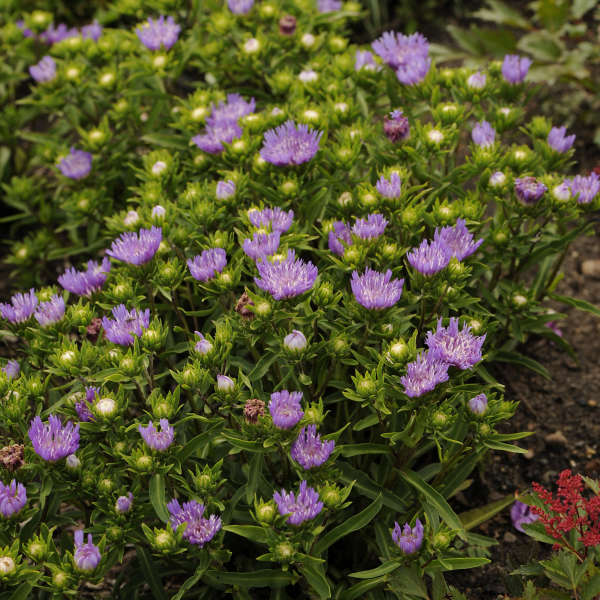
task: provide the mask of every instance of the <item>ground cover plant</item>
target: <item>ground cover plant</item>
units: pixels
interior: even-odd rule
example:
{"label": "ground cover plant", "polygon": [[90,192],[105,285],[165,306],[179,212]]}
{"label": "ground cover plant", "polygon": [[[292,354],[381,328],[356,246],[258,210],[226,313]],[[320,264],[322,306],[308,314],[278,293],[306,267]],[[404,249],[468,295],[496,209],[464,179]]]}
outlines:
{"label": "ground cover plant", "polygon": [[343,28],[361,13],[356,4],[239,2],[230,1],[140,14],[119,4],[99,16],[103,21],[72,30],[43,13],[20,14],[3,28],[3,38],[32,58],[26,69],[8,61],[16,85],[32,89],[3,112],[14,119],[4,164],[16,173],[4,189],[17,232],[36,227],[15,247],[12,259],[24,288],[0,305],[3,338],[14,354],[1,375],[0,575],[8,598],[95,595],[167,598],[232,596],[238,598],[444,598],[449,592],[443,573],[483,565],[492,540],[469,530],[513,501],[511,497],[457,516],[451,498],[470,485],[469,475],[489,450],[521,452],[512,442],[528,434],[499,434],[495,428],[516,410],[485,365],[494,361],[518,362],[547,376],[545,367],[516,350],[533,332],[569,349],[554,327],[560,316],[546,306],[552,299],[594,312],[591,304],[554,294],[569,243],[590,228],[585,214],[597,207],[600,184],[595,173],[566,177],[574,136],[541,116],[524,121],[529,60],[512,54],[484,70],[436,69],[423,36],[388,32],[366,49],[349,45]]}

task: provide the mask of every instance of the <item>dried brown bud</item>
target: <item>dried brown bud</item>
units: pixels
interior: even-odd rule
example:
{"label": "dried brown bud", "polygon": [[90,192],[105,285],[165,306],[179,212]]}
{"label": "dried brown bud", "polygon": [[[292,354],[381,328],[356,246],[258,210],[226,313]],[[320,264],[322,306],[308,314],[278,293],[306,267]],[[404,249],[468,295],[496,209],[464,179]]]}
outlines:
{"label": "dried brown bud", "polygon": [[297,22],[295,17],[291,15],[285,14],[287,15],[282,16],[279,22],[279,28],[280,34],[289,36],[295,33],[296,27]]}
{"label": "dried brown bud", "polygon": [[247,293],[248,292],[244,292],[237,302],[235,309],[241,316],[245,320],[251,320],[255,317],[253,311],[248,308],[248,306],[254,306],[254,304]]}
{"label": "dried brown bud", "polygon": [[264,416],[265,410],[265,402],[259,399],[254,398],[248,400],[245,405],[244,410],[244,415],[247,423],[252,424],[257,424],[259,416]]}
{"label": "dried brown bud", "polygon": [[20,444],[11,444],[13,445],[6,446],[0,449],[0,466],[1,466],[12,472],[18,469],[24,465],[24,446]]}
{"label": "dried brown bud", "polygon": [[91,320],[90,324],[86,327],[86,334],[90,341],[94,343],[97,341],[100,332],[102,327],[102,319],[96,317]]}

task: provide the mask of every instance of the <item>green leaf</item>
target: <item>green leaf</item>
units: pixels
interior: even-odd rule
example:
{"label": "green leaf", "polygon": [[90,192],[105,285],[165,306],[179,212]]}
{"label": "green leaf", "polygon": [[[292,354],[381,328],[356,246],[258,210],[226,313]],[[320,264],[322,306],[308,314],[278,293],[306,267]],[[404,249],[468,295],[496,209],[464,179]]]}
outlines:
{"label": "green leaf", "polygon": [[576,308],[583,311],[588,312],[600,318],[600,307],[594,305],[584,300],[573,298],[568,296],[564,296],[556,294],[550,294],[550,298],[557,301],[562,303]]}
{"label": "green leaf", "polygon": [[597,5],[597,0],[573,0],[571,7],[571,12],[574,19],[580,19],[585,13],[593,8]]}
{"label": "green leaf", "polygon": [[222,529],[258,543],[267,544],[267,538],[264,529],[261,527],[253,525],[225,525]]}
{"label": "green leaf", "polygon": [[406,595],[414,596],[428,600],[429,598],[425,584],[416,567],[410,568],[404,567],[395,573],[392,579],[394,588],[399,587]]}
{"label": "green leaf", "polygon": [[527,449],[515,445],[509,444],[492,439],[488,440],[483,441],[484,446],[494,450],[505,451],[516,453],[526,454],[528,451]]}
{"label": "green leaf", "polygon": [[220,422],[215,424],[205,432],[194,437],[184,445],[178,453],[177,458],[183,464],[189,457],[193,455],[199,450],[203,449],[215,436],[223,427],[224,423]]}
{"label": "green leaf", "polygon": [[207,551],[200,555],[200,562],[193,575],[188,578],[181,586],[178,591],[170,600],[181,600],[187,591],[189,591],[202,577],[206,571],[210,562],[210,556]]}
{"label": "green leaf", "polygon": [[167,134],[155,133],[153,134],[148,134],[141,137],[141,140],[153,146],[182,150],[187,150],[189,143],[180,136]]}
{"label": "green leaf", "polygon": [[379,419],[377,414],[373,413],[357,422],[353,427],[353,431],[360,431],[367,428],[379,423]]}
{"label": "green leaf", "polygon": [[249,452],[264,452],[263,444],[261,442],[239,438],[226,431],[222,433],[222,436],[234,447],[241,450],[245,450]]}
{"label": "green leaf", "polygon": [[30,595],[33,588],[33,583],[28,582],[24,582],[18,586],[8,598],[8,600],[26,600],[31,597]]}
{"label": "green leaf", "polygon": [[531,25],[527,19],[514,9],[500,0],[488,0],[487,4],[488,8],[481,9],[473,13],[474,16],[480,19],[489,21],[503,25],[524,29],[530,29]]}
{"label": "green leaf", "polygon": [[391,451],[390,447],[384,444],[366,443],[360,444],[348,444],[339,446],[339,451],[342,456],[349,457],[371,454],[390,454]]}
{"label": "green leaf", "polygon": [[294,583],[295,578],[292,574],[283,572],[279,570],[264,569],[266,570],[257,570],[250,572],[230,572],[218,570],[211,570],[207,571],[205,577],[206,581],[214,585],[235,585],[248,588],[259,587],[268,587],[279,588]]}
{"label": "green leaf", "polygon": [[544,62],[550,62],[557,61],[565,51],[564,45],[560,39],[547,31],[542,30],[527,34],[520,39],[517,46],[520,50],[529,54],[537,60]]}
{"label": "green leaf", "polygon": [[136,551],[137,557],[145,577],[147,583],[151,590],[153,597],[157,600],[167,600],[167,597],[164,591],[163,585],[159,575],[160,571],[153,562],[151,557],[147,551],[141,546],[136,546]]}
{"label": "green leaf", "polygon": [[359,598],[369,598],[365,594],[366,592],[379,586],[387,582],[387,576],[383,576],[378,578],[364,581],[354,585],[340,595],[341,600],[355,600]]}
{"label": "green leaf", "polygon": [[309,584],[318,595],[321,600],[326,600],[331,598],[331,590],[325,574],[323,563],[319,563],[315,561],[311,561],[302,565],[299,570],[304,576]]}
{"label": "green leaf", "polygon": [[399,562],[391,560],[381,564],[379,567],[368,570],[352,573],[349,574],[349,578],[350,577],[361,579],[370,579],[382,576],[390,573],[401,567]]}
{"label": "green leaf", "polygon": [[165,488],[165,484],[163,474],[154,474],[150,480],[149,491],[150,500],[156,513],[161,520],[166,523],[169,519],[169,513],[166,507]]}
{"label": "green leaf", "polygon": [[582,585],[581,590],[581,600],[592,600],[597,597],[600,593],[600,573],[596,573],[586,582]]}
{"label": "green leaf", "polygon": [[447,571],[476,568],[491,563],[490,559],[483,557],[466,557],[462,558],[448,558],[433,560],[426,569]]}
{"label": "green leaf", "polygon": [[492,363],[494,361],[518,364],[527,368],[541,375],[548,380],[552,379],[546,368],[538,362],[517,352],[511,351],[496,350],[489,353],[488,358]]}
{"label": "green leaf", "polygon": [[248,473],[248,482],[246,485],[246,491],[245,496],[247,505],[250,505],[255,495],[258,485],[263,463],[263,453],[255,453],[251,458],[249,462]]}
{"label": "green leaf", "polygon": [[459,517],[466,531],[474,528],[490,519],[515,501],[514,495],[507,495],[506,497],[483,506],[461,513]]}

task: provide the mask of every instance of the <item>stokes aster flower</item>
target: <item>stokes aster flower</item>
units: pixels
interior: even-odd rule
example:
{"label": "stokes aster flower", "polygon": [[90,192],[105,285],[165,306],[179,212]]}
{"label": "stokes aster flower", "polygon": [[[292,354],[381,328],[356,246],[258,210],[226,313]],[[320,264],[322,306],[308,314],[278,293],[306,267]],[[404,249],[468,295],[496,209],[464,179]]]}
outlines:
{"label": "stokes aster flower", "polygon": [[307,485],[307,481],[303,480],[300,484],[298,493],[296,494],[292,491],[288,493],[285,489],[274,493],[273,498],[278,507],[278,510],[281,516],[289,515],[287,523],[297,526],[316,517],[323,508],[323,503],[319,499],[319,495],[317,491]]}
{"label": "stokes aster flower", "polygon": [[194,279],[204,282],[215,277],[219,273],[221,273],[227,264],[226,251],[221,248],[212,248],[202,251],[201,254],[187,260],[187,264],[191,274]]}
{"label": "stokes aster flower", "polygon": [[429,49],[429,43],[421,33],[415,33],[409,36],[394,32],[385,32],[380,38],[373,42],[372,47],[385,63],[396,70],[397,77],[400,82],[407,85],[413,85],[421,82],[428,73],[431,63],[431,59],[428,55]]}
{"label": "stokes aster flower", "polygon": [[521,57],[517,55],[505,55],[502,67],[502,75],[507,82],[514,84],[522,83],[524,80],[532,63],[530,59],[525,57]]}
{"label": "stokes aster flower", "polygon": [[58,279],[59,284],[68,291],[77,295],[85,296],[89,296],[94,292],[99,291],[103,285],[111,268],[110,259],[105,256],[101,264],[91,260],[87,262],[87,271],[78,271],[73,267],[66,270]]}
{"label": "stokes aster flower", "polygon": [[63,158],[59,164],[58,167],[62,174],[67,177],[76,180],[84,178],[90,173],[92,164],[92,155],[89,153],[81,150],[77,150],[73,147],[70,148],[70,154]]}
{"label": "stokes aster flower", "polygon": [[459,320],[455,317],[451,317],[447,328],[442,326],[442,317],[438,321],[436,332],[428,331],[426,339],[426,344],[432,357],[438,360],[457,367],[463,370],[471,368],[482,359],[481,349],[487,335],[474,336],[470,333],[471,327],[465,323],[459,332]]}
{"label": "stokes aster flower", "polygon": [[300,295],[313,287],[318,274],[318,269],[311,261],[307,263],[300,259],[296,259],[294,250],[289,250],[285,259],[271,261],[267,260],[261,260],[256,263],[260,278],[255,277],[254,281],[259,288],[270,293],[275,300],[290,298]]}
{"label": "stokes aster flower", "polygon": [[29,319],[34,312],[38,302],[34,289],[32,287],[29,292],[23,293],[18,293],[12,296],[11,300],[11,304],[4,303],[0,303],[0,313],[2,317],[12,323],[20,323]]}
{"label": "stokes aster flower", "polygon": [[132,506],[133,502],[133,495],[130,491],[126,496],[122,496],[118,497],[115,504],[115,508],[116,512],[123,514],[129,512]]}
{"label": "stokes aster flower", "polygon": [[55,415],[49,415],[48,424],[44,424],[38,415],[31,422],[28,434],[33,446],[34,451],[43,459],[50,462],[55,462],[75,452],[79,447],[79,424],[74,424],[69,421],[63,426],[60,418]]}
{"label": "stokes aster flower", "polygon": [[404,279],[391,279],[393,272],[389,269],[384,273],[380,273],[367,267],[364,274],[360,275],[356,270],[352,272],[351,287],[356,301],[367,309],[376,310],[380,310],[391,307],[400,299],[403,287]]}
{"label": "stokes aster flower", "polygon": [[174,437],[174,428],[169,423],[168,419],[162,419],[159,420],[160,427],[160,431],[155,427],[153,422],[151,420],[146,427],[138,424],[138,430],[144,441],[150,448],[159,451],[164,451],[173,443]]}
{"label": "stokes aster flower", "polygon": [[261,210],[254,209],[248,212],[249,221],[257,228],[266,228],[283,233],[289,230],[292,224],[294,215],[293,210],[285,211],[278,207],[272,208],[267,207]]}
{"label": "stokes aster flower", "polygon": [[254,4],[254,0],[228,0],[227,4],[230,11],[234,14],[246,14],[250,11]]}
{"label": "stokes aster flower", "polygon": [[324,13],[337,11],[341,9],[342,4],[341,0],[317,0],[317,6],[320,13]]}
{"label": "stokes aster flower", "polygon": [[167,504],[167,508],[171,514],[169,521],[174,532],[180,524],[186,524],[185,530],[182,535],[189,543],[197,545],[201,548],[213,538],[221,528],[222,524],[220,517],[216,515],[211,515],[208,519],[204,517],[205,506],[194,500],[184,503],[182,507],[177,499],[173,499]]}
{"label": "stokes aster flower", "polygon": [[83,530],[77,530],[74,534],[74,541],[75,551],[73,556],[73,560],[76,568],[81,571],[92,571],[97,567],[101,559],[101,554],[98,547],[93,544],[92,539],[92,534],[88,534],[86,544],[83,543],[84,538],[84,534]]}
{"label": "stokes aster flower", "polygon": [[292,459],[302,466],[306,470],[320,466],[325,463],[335,448],[335,444],[334,440],[322,441],[317,433],[315,424],[310,426],[302,428],[297,438],[291,447],[290,452]]}
{"label": "stokes aster flower", "polygon": [[369,214],[366,219],[356,219],[351,231],[358,237],[362,239],[373,239],[383,234],[388,223],[388,221],[380,214]]}
{"label": "stokes aster flower", "polygon": [[424,275],[429,276],[437,273],[446,268],[452,257],[452,249],[445,243],[434,239],[433,241],[423,240],[418,248],[413,248],[407,255],[407,259],[411,266]]}
{"label": "stokes aster flower", "polygon": [[483,242],[483,237],[475,242],[472,234],[468,231],[465,220],[459,218],[453,227],[448,226],[444,227],[440,230],[436,229],[434,236],[434,242],[445,245],[451,250],[451,256],[456,258],[461,261],[473,254]]}
{"label": "stokes aster flower", "polygon": [[532,511],[532,508],[528,505],[519,501],[515,501],[510,510],[511,519],[514,527],[519,531],[525,533],[523,525],[533,523],[540,517]]}
{"label": "stokes aster flower", "polygon": [[275,426],[280,429],[290,429],[296,425],[302,418],[304,414],[300,402],[303,396],[302,392],[290,392],[286,390],[282,390],[271,394],[270,400],[268,408]]}
{"label": "stokes aster flower", "polygon": [[467,84],[470,88],[475,89],[483,89],[486,84],[486,75],[478,71],[469,76],[467,80]]}
{"label": "stokes aster flower", "polygon": [[302,332],[298,330],[292,330],[292,332],[286,336],[283,341],[284,347],[290,351],[294,352],[298,352],[303,350],[307,347],[307,342],[306,338]]}
{"label": "stokes aster flower", "polygon": [[358,71],[364,68],[364,69],[372,71],[380,70],[380,66],[376,62],[372,53],[368,51],[357,50],[355,56],[355,66],[354,64],[355,71]]}
{"label": "stokes aster flower", "polygon": [[8,361],[6,365],[1,369],[9,380],[16,378],[19,374],[20,370],[19,362],[13,359]]}
{"label": "stokes aster flower", "polygon": [[45,83],[53,80],[56,76],[56,64],[52,57],[46,55],[35,65],[29,66],[29,73],[36,82],[41,83]]}
{"label": "stokes aster flower", "polygon": [[515,191],[518,198],[521,202],[527,205],[531,205],[538,201],[548,189],[544,184],[540,182],[534,177],[528,176],[515,179]]}
{"label": "stokes aster flower", "polygon": [[107,317],[102,317],[102,325],[107,339],[114,343],[125,346],[134,344],[134,335],[140,337],[144,330],[148,328],[150,319],[150,310],[139,311],[135,309],[128,311],[125,305],[121,304],[111,310],[114,320]]}
{"label": "stokes aster flower", "polygon": [[216,197],[221,200],[226,199],[234,195],[236,190],[236,186],[235,182],[231,180],[225,181],[218,181],[216,187]]}
{"label": "stokes aster flower", "polygon": [[246,255],[255,260],[275,254],[280,244],[280,233],[277,231],[267,234],[256,232],[251,240],[247,238],[243,241],[242,247]]}
{"label": "stokes aster flower", "polygon": [[405,523],[403,528],[395,521],[392,536],[393,540],[404,554],[412,554],[418,551],[421,547],[423,541],[424,529],[422,524],[419,519],[416,519],[415,526],[411,528],[409,524]]}
{"label": "stokes aster flower", "polygon": [[163,14],[156,20],[150,18],[136,29],[136,33],[139,39],[146,48],[153,51],[159,50],[162,45],[167,51],[176,43],[181,29],[175,22],[172,16],[166,18]]}
{"label": "stokes aster flower", "polygon": [[274,129],[268,130],[264,135],[263,146],[260,152],[261,157],[266,161],[277,166],[296,165],[304,163],[312,159],[319,149],[320,141],[323,133],[311,129],[305,124],[296,125],[291,119]]}
{"label": "stokes aster flower", "polygon": [[343,256],[346,246],[352,245],[353,242],[350,228],[345,223],[340,221],[333,222],[333,231],[330,231],[328,237],[328,246],[330,251],[339,256]]}
{"label": "stokes aster flower", "polygon": [[3,517],[8,518],[18,513],[23,509],[27,502],[27,496],[25,486],[13,479],[7,486],[0,480],[0,513]]}
{"label": "stokes aster flower", "polygon": [[576,138],[575,134],[568,136],[566,134],[566,127],[562,127],[558,128],[553,126],[547,137],[547,142],[549,146],[559,153],[565,153],[571,148]]}
{"label": "stokes aster flower", "polygon": [[38,303],[34,316],[36,320],[42,327],[46,327],[59,321],[64,317],[65,311],[65,304],[64,300],[61,296],[54,294],[50,301]]}
{"label": "stokes aster flower", "polygon": [[162,229],[153,225],[150,230],[146,229],[140,229],[138,233],[128,232],[121,234],[120,238],[113,241],[110,249],[105,252],[110,256],[121,261],[138,266],[149,262],[154,256],[162,240]]}
{"label": "stokes aster flower", "polygon": [[202,333],[195,331],[195,335],[199,337],[199,341],[195,345],[195,351],[202,355],[206,355],[210,353],[213,349],[213,345],[210,341],[206,339]]}
{"label": "stokes aster flower", "polygon": [[399,379],[405,388],[404,393],[410,397],[419,397],[433,390],[439,384],[449,380],[448,369],[448,364],[436,358],[428,352],[421,352],[417,356],[415,361],[407,364],[407,374]]}
{"label": "stokes aster flower", "polygon": [[589,204],[600,191],[600,177],[595,172],[591,172],[589,176],[578,175],[573,178],[566,181],[573,197],[576,197],[577,202],[580,204]]}
{"label": "stokes aster flower", "polygon": [[240,118],[252,114],[255,110],[256,102],[253,97],[249,101],[245,101],[243,97],[237,93],[227,94],[226,102],[220,101],[216,107],[213,106],[209,119],[222,122],[227,121],[237,122]]}
{"label": "stokes aster flower", "polygon": [[384,116],[384,133],[388,139],[394,143],[408,138],[410,134],[410,127],[408,118],[404,116],[402,110],[397,109]]}
{"label": "stokes aster flower", "polygon": [[492,147],[495,141],[496,132],[489,122],[484,120],[474,125],[472,132],[472,139],[474,143],[483,148]]}
{"label": "stokes aster flower", "polygon": [[487,409],[488,402],[487,397],[484,393],[482,393],[474,397],[469,400],[468,405],[469,409],[475,414],[480,415],[485,413]]}
{"label": "stokes aster flower", "polygon": [[66,24],[61,23],[55,28],[53,23],[48,26],[46,30],[39,35],[39,40],[51,45],[69,38],[77,36],[79,33],[76,28],[68,28]]}
{"label": "stokes aster flower", "polygon": [[84,39],[90,39],[94,41],[98,41],[102,34],[103,29],[96,19],[90,24],[86,25],[81,28],[81,34]]}
{"label": "stokes aster flower", "polygon": [[98,396],[99,398],[100,388],[94,387],[85,387],[85,397],[83,400],[75,402],[75,409],[81,422],[91,422],[94,418],[90,408]]}
{"label": "stokes aster flower", "polygon": [[392,199],[400,198],[401,192],[401,180],[399,174],[396,172],[392,172],[389,180],[385,179],[383,174],[376,183],[376,190],[384,197]]}

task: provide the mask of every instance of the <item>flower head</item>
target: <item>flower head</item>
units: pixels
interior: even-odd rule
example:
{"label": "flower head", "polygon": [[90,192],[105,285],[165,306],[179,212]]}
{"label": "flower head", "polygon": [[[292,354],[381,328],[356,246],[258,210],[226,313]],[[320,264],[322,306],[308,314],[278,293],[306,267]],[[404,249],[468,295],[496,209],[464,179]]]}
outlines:
{"label": "flower head", "polygon": [[481,349],[485,340],[486,335],[480,336],[473,336],[470,332],[470,325],[464,324],[462,330],[458,329],[459,321],[457,317],[451,317],[448,327],[442,327],[442,318],[439,319],[436,332],[428,331],[426,339],[426,344],[432,357],[448,364],[453,365],[463,370],[471,368],[482,359]]}
{"label": "flower head", "polygon": [[367,267],[364,274],[360,275],[356,270],[352,272],[351,287],[354,295],[357,302],[368,309],[375,310],[380,310],[391,307],[400,299],[403,287],[404,279],[391,279],[393,272],[389,269],[384,273],[380,273]]}
{"label": "flower head", "polygon": [[429,51],[429,43],[422,34],[416,33],[408,36],[395,32],[386,32],[372,44],[373,50],[391,67],[396,70],[396,75],[400,82],[409,85],[420,83],[426,76],[431,64],[431,59],[428,55]]}
{"label": "flower head", "polygon": [[226,102],[220,101],[216,107],[213,106],[209,120],[213,121],[232,121],[237,122],[240,118],[253,113],[257,103],[253,97],[249,101],[245,101],[241,94],[233,93],[227,95]]}
{"label": "flower head", "polygon": [[223,143],[230,143],[241,136],[243,132],[242,128],[238,125],[236,121],[228,120],[207,120],[207,126],[204,134],[200,134],[192,138],[192,142],[198,146],[202,150],[211,154],[218,154],[224,150]]}
{"label": "flower head", "polygon": [[473,234],[469,232],[466,227],[466,223],[464,219],[457,219],[456,225],[452,227],[448,226],[444,227],[440,230],[436,229],[434,236],[434,242],[441,244],[445,244],[451,251],[451,255],[461,261],[474,253],[483,242],[483,237],[475,242],[473,238]]}
{"label": "flower head", "polygon": [[300,484],[297,495],[292,491],[288,493],[285,489],[274,493],[273,498],[278,507],[279,512],[281,516],[289,515],[287,523],[298,526],[304,522],[312,519],[318,515],[323,508],[323,503],[319,499],[319,495],[317,491],[307,485],[307,481],[303,480]]}
{"label": "flower head", "polygon": [[217,274],[222,272],[227,263],[226,253],[224,249],[220,248],[213,248],[202,251],[201,254],[187,260],[187,264],[191,274],[196,280],[204,282],[217,276]]}
{"label": "flower head", "polygon": [[126,496],[122,496],[118,497],[116,502],[115,507],[116,512],[123,514],[129,512],[132,506],[133,502],[133,495],[130,491]]}
{"label": "flower head", "polygon": [[276,301],[297,296],[311,289],[318,275],[318,269],[311,261],[307,263],[300,259],[296,259],[294,250],[289,250],[285,259],[271,261],[267,260],[261,260],[256,263],[260,278],[255,276],[254,281],[259,288],[270,293]]}
{"label": "flower head", "polygon": [[362,239],[373,239],[383,234],[388,223],[388,221],[380,214],[369,214],[366,219],[356,219],[351,231],[358,237]]}
{"label": "flower head", "polygon": [[333,223],[333,231],[329,231],[328,242],[328,246],[330,251],[340,256],[343,256],[346,246],[352,245],[353,242],[350,228],[343,222],[337,221]]}
{"label": "flower head", "polygon": [[68,291],[77,295],[86,296],[90,296],[92,293],[100,290],[106,279],[111,267],[110,259],[106,257],[100,263],[91,260],[87,262],[87,271],[77,271],[72,267],[66,270],[58,279],[59,284]]}
{"label": "flower head", "polygon": [[392,534],[393,541],[394,541],[404,554],[412,554],[418,551],[421,547],[423,541],[424,529],[422,524],[419,519],[416,519],[415,526],[411,528],[409,524],[405,523],[403,528],[396,522],[395,522]]}
{"label": "flower head", "polygon": [[100,388],[94,387],[85,387],[85,395],[84,399],[75,403],[75,409],[81,422],[88,422],[94,420],[93,414],[90,409],[100,392]]}
{"label": "flower head", "polygon": [[112,314],[115,319],[110,319],[106,316],[102,318],[102,326],[104,329],[106,337],[112,342],[121,345],[132,345],[134,342],[134,335],[140,337],[144,330],[148,328],[150,319],[150,313],[149,309],[142,311],[135,309],[128,311],[124,304],[120,304],[112,309]]}
{"label": "flower head", "polygon": [[44,424],[38,415],[31,422],[28,434],[33,446],[35,452],[46,461],[53,462],[57,461],[75,452],[79,447],[79,424],[74,424],[69,421],[63,426],[59,417],[55,415],[49,415],[48,424]]}
{"label": "flower head", "polygon": [[591,172],[589,176],[578,175],[571,179],[567,180],[572,196],[576,197],[578,204],[587,204],[591,202],[600,191],[600,177],[595,172]]}
{"label": "flower head", "polygon": [[148,262],[153,258],[162,240],[162,229],[153,225],[150,230],[141,228],[138,234],[131,232],[122,233],[120,237],[113,242],[111,248],[105,252],[110,256],[127,263],[139,266]]}
{"label": "flower head", "polygon": [[11,300],[11,304],[4,303],[0,303],[0,313],[2,317],[12,323],[20,323],[29,319],[34,312],[38,302],[34,289],[32,287],[29,292],[23,293],[18,293],[12,296]]}
{"label": "flower head", "polygon": [[410,127],[408,118],[404,116],[402,110],[397,109],[384,116],[384,133],[388,139],[394,143],[408,138],[410,134]]}
{"label": "flower head", "polygon": [[310,160],[318,151],[322,133],[309,128],[306,124],[296,125],[293,121],[289,120],[275,129],[268,130],[264,135],[263,146],[260,152],[261,157],[266,161],[278,166],[301,164]]}
{"label": "flower head", "polygon": [[59,321],[64,317],[65,309],[65,303],[63,297],[55,294],[49,301],[39,303],[34,314],[35,318],[42,327],[46,327]]}
{"label": "flower head", "polygon": [[27,501],[26,489],[24,485],[13,479],[7,486],[0,481],[0,513],[3,517],[8,518],[20,512],[24,507]]}
{"label": "flower head", "polygon": [[355,65],[354,67],[356,71],[359,71],[364,68],[364,69],[372,71],[379,70],[380,68],[375,61],[373,54],[369,51],[365,50],[357,50],[355,56]]}
{"label": "flower head", "polygon": [[443,383],[449,379],[448,370],[448,364],[434,356],[429,352],[422,352],[416,356],[416,360],[407,365],[407,371],[406,375],[401,377],[400,380],[405,389],[404,390],[405,394],[410,397],[419,397],[433,390],[439,383]]}
{"label": "flower head", "polygon": [[81,28],[81,34],[84,39],[90,39],[97,42],[102,34],[103,29],[96,19],[90,24],[86,25]]}
{"label": "flower head", "polygon": [[254,209],[248,213],[248,217],[253,226],[260,228],[269,228],[273,231],[277,231],[281,233],[286,232],[292,225],[294,214],[293,210],[285,211],[278,207],[272,208],[268,207],[261,210]]}
{"label": "flower head", "polygon": [[97,567],[101,559],[101,554],[98,547],[93,544],[92,539],[92,534],[88,534],[86,544],[83,543],[84,537],[83,530],[77,530],[74,534],[74,540],[75,550],[73,558],[74,563],[77,569],[81,571],[92,571]]}
{"label": "flower head", "polygon": [[254,4],[254,0],[228,0],[228,6],[230,10],[233,14],[246,14],[250,11]]}
{"label": "flower head", "polygon": [[291,447],[290,452],[292,459],[302,466],[306,470],[320,466],[325,463],[333,451],[336,443],[332,440],[322,441],[317,433],[315,424],[310,426],[302,428],[297,438]]}
{"label": "flower head", "polygon": [[539,517],[537,514],[533,513],[530,506],[519,501],[515,501],[511,508],[510,514],[513,525],[517,530],[524,533],[523,525],[535,522]]}
{"label": "flower head", "polygon": [[235,381],[230,377],[225,375],[219,374],[217,375],[216,390],[227,393],[233,391],[235,387]]}
{"label": "flower head", "polygon": [[84,178],[91,172],[92,156],[90,153],[80,150],[76,150],[72,147],[70,150],[70,154],[63,158],[59,164],[58,167],[62,174],[66,177],[77,180]]}
{"label": "flower head", "polygon": [[254,424],[258,423],[258,418],[264,416],[265,412],[265,404],[262,400],[255,398],[251,398],[246,401],[244,408],[244,418],[248,424]]}
{"label": "flower head", "polygon": [[433,241],[423,240],[418,248],[414,248],[407,254],[407,258],[410,265],[422,274],[428,276],[435,274],[444,269],[449,263],[452,256],[452,250],[446,243],[434,239]]}
{"label": "flower head", "polygon": [[483,89],[486,84],[486,74],[476,71],[478,72],[471,74],[467,80],[467,84],[469,88],[476,89]]}
{"label": "flower head", "polygon": [[392,172],[389,180],[385,179],[383,175],[379,179],[376,184],[377,191],[384,197],[392,199],[400,198],[401,192],[401,180],[399,174],[396,172]]}
{"label": "flower head", "polygon": [[138,430],[144,441],[150,448],[159,451],[164,451],[171,445],[174,439],[174,428],[169,423],[168,419],[162,419],[159,420],[160,428],[160,432],[155,426],[151,420],[146,427],[138,424]]}
{"label": "flower head", "polygon": [[236,190],[236,186],[235,182],[231,180],[225,181],[218,181],[216,187],[216,195],[217,199],[221,200],[226,199],[234,195]]}
{"label": "flower head", "polygon": [[77,36],[79,32],[76,28],[68,28],[66,24],[60,23],[56,28],[53,23],[48,26],[46,30],[39,35],[40,40],[48,44],[52,45],[68,38]]}
{"label": "flower head", "polygon": [[483,148],[487,148],[493,145],[495,140],[496,132],[489,122],[483,120],[475,125],[472,131],[472,139],[474,143]]}
{"label": "flower head", "polygon": [[56,64],[52,57],[46,55],[35,65],[29,66],[29,72],[34,80],[39,83],[45,83],[53,80],[56,76]]}
{"label": "flower head", "polygon": [[19,374],[20,370],[19,362],[13,359],[8,361],[6,365],[1,369],[9,380],[16,378]]}
{"label": "flower head", "polygon": [[502,67],[502,75],[507,82],[514,84],[522,83],[524,80],[532,63],[530,59],[525,57],[521,57],[517,55],[505,55]]}
{"label": "flower head", "polygon": [[487,409],[488,402],[486,394],[482,393],[468,400],[468,406],[471,411],[475,414],[480,415],[485,413]]}
{"label": "flower head", "polygon": [[342,5],[341,0],[317,0],[317,8],[320,13],[325,13],[337,11],[341,9]]}
{"label": "flower head", "polygon": [[290,429],[296,425],[302,418],[304,414],[300,402],[303,396],[302,392],[290,392],[286,390],[272,393],[268,407],[275,426],[280,429]]}
{"label": "flower head", "polygon": [[259,259],[275,254],[279,246],[280,240],[280,233],[276,231],[268,234],[255,232],[251,241],[247,237],[243,242],[242,246],[245,254],[255,261]]}
{"label": "flower head", "polygon": [[298,352],[303,350],[307,347],[307,342],[306,338],[302,332],[298,330],[292,330],[292,332],[286,336],[283,341],[284,347],[290,351],[294,352]]}
{"label": "flower head", "polygon": [[571,148],[575,140],[576,136],[575,134],[568,136],[566,134],[566,127],[562,127],[558,128],[553,126],[547,137],[547,142],[549,146],[559,153],[565,153]]}
{"label": "flower head", "polygon": [[195,330],[195,335],[199,337],[199,341],[195,345],[195,351],[202,355],[206,355],[210,353],[213,348],[213,344],[209,340],[205,338],[203,334]]}
{"label": "flower head", "polygon": [[177,499],[173,499],[166,505],[171,515],[169,521],[173,530],[176,530],[178,526],[184,524],[186,525],[183,537],[192,544],[198,545],[201,548],[213,538],[221,528],[222,524],[220,517],[212,515],[208,518],[204,517],[205,506],[194,500],[184,503],[182,507]]}
{"label": "flower head", "polygon": [[172,16],[166,18],[163,14],[156,20],[150,18],[136,29],[136,33],[139,39],[146,48],[153,51],[159,50],[162,45],[167,51],[176,43],[181,29],[175,22]]}
{"label": "flower head", "polygon": [[503,172],[499,171],[495,171],[490,177],[489,181],[489,185],[493,187],[497,187],[502,185],[504,184],[506,180],[506,176]]}
{"label": "flower head", "polygon": [[518,198],[522,203],[531,205],[538,201],[548,189],[547,186],[540,182],[535,177],[527,176],[525,177],[515,179],[515,191]]}

